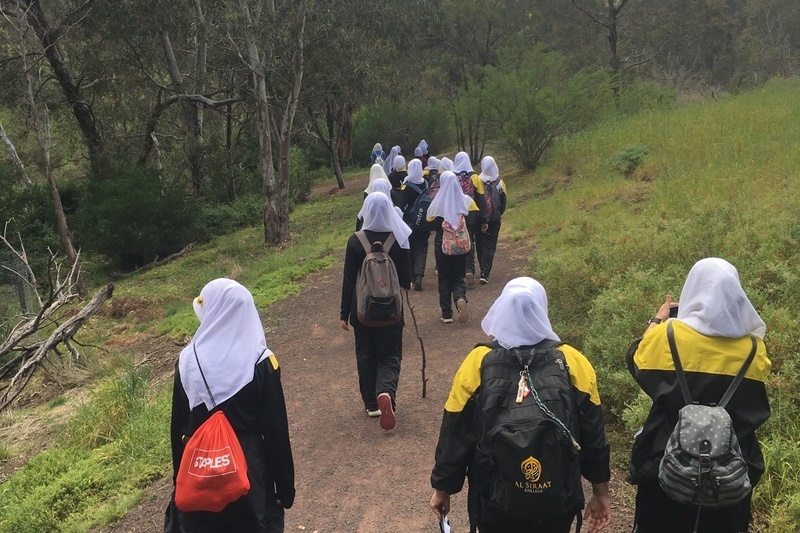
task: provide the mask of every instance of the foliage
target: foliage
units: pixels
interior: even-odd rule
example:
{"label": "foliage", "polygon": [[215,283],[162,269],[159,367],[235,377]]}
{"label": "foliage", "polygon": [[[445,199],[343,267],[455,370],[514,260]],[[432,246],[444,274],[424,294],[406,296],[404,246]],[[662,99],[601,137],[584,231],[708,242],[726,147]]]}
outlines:
{"label": "foliage", "polygon": [[649,148],[645,145],[631,145],[625,147],[611,157],[611,166],[622,173],[624,177],[629,177],[643,162],[645,156],[649,153]]}
{"label": "foliage", "polygon": [[205,241],[214,236],[226,235],[242,228],[253,226],[259,224],[263,215],[263,198],[259,195],[250,194],[238,196],[233,200],[228,202],[210,203],[203,203],[198,206],[198,234],[200,240]]}
{"label": "foliage", "polygon": [[120,163],[103,178],[89,182],[76,215],[77,223],[76,233],[82,245],[109,258],[115,267],[129,269],[146,264],[179,250],[193,239],[198,216],[181,183],[164,179],[156,172],[131,163]]}

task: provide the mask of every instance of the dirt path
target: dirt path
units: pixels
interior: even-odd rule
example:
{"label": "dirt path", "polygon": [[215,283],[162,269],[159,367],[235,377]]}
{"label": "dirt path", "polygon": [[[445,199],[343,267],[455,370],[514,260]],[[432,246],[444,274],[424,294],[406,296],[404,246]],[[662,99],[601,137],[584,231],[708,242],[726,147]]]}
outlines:
{"label": "dirt path", "polygon": [[[432,491],[429,480],[443,407],[453,376],[463,358],[475,343],[488,339],[480,329],[480,320],[508,280],[522,273],[517,270],[526,264],[526,253],[512,246],[502,236],[490,284],[469,290],[471,320],[465,324],[442,324],[439,317],[431,240],[424,291],[409,293],[427,355],[427,398],[422,398],[420,347],[408,312],[404,338],[404,355],[397,400],[397,428],[389,433],[381,430],[376,419],[368,419],[361,404],[356,375],[353,334],[339,329],[338,313],[341,287],[341,264],[310,276],[303,292],[274,306],[265,317],[268,343],[280,360],[295,460],[297,497],[294,507],[286,513],[286,532],[409,533],[439,530],[427,504]],[[105,531],[148,533],[161,531],[163,515],[171,489],[171,480],[162,480],[151,487],[142,502],[115,528]],[[616,516],[609,532],[630,532],[631,514],[627,502],[631,491],[616,476],[612,481],[612,502]],[[451,517],[454,532],[467,532],[466,491],[453,497]]]}

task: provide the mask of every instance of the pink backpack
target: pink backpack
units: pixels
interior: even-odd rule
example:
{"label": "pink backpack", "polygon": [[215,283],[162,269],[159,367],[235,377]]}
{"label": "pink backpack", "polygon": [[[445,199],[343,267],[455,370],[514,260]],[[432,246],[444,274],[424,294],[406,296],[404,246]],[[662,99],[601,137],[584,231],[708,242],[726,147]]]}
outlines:
{"label": "pink backpack", "polygon": [[471,248],[471,244],[469,234],[467,228],[465,215],[461,215],[457,229],[452,227],[447,221],[442,220],[442,252],[446,255],[462,255],[468,253]]}

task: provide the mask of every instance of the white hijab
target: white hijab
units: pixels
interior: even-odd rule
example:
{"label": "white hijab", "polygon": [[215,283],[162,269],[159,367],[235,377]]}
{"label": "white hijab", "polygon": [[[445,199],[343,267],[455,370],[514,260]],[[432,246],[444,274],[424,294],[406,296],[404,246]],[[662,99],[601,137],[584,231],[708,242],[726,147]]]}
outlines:
{"label": "white hijab", "polygon": [[[255,365],[262,359],[272,354],[267,345],[262,324],[251,293],[242,285],[230,279],[220,278],[207,283],[192,304],[201,323],[190,344],[181,351],[178,365],[182,386],[188,398],[190,410],[202,403],[209,410],[229,399],[253,380]],[[209,396],[196,360],[199,360],[213,398]]]}
{"label": "white hijab", "polygon": [[395,157],[399,154],[401,150],[399,146],[394,146],[391,150],[389,155],[386,158],[383,163],[383,167],[384,171],[387,175],[392,171],[392,167]]}
{"label": "white hijab", "polygon": [[438,159],[434,156],[430,156],[426,165],[425,169],[430,170],[439,170],[440,160]]}
{"label": "white hijab", "polygon": [[406,163],[405,158],[401,155],[396,155],[392,162],[391,169],[392,171],[399,170],[404,170],[406,167]]}
{"label": "white hijab", "polygon": [[362,209],[359,215],[364,221],[361,229],[378,232],[392,232],[396,240],[399,244],[401,248],[409,249],[409,243],[408,239],[411,232],[410,227],[404,222],[387,195],[381,192],[373,192],[367,196],[364,200]]}
{"label": "white hijab", "polygon": [[[375,192],[381,192],[391,199],[392,191],[392,186],[390,181],[384,177],[371,182],[369,186],[365,191],[368,195]],[[363,220],[364,214],[364,210],[363,205],[357,216],[359,219]],[[398,206],[393,206],[398,215],[402,218],[403,212]]]}
{"label": "white hijab", "polygon": [[750,334],[763,338],[766,328],[764,323],[742,289],[736,268],[725,260],[718,258],[705,258],[697,262],[691,269],[686,279],[680,296],[677,320],[681,321],[696,331],[705,335],[732,338],[739,338]]}
{"label": "white hijab", "polygon": [[452,160],[451,160],[447,157],[443,157],[439,162],[439,170],[440,172],[447,171],[453,171],[454,169],[454,164]]}
{"label": "white hijab", "polygon": [[422,185],[424,182],[422,164],[421,160],[416,159],[412,159],[408,164],[408,175],[404,178],[403,183],[411,183],[415,185]]}
{"label": "white hijab", "polygon": [[494,302],[481,323],[483,331],[497,340],[499,344],[506,348],[535,345],[545,339],[561,341],[552,329],[548,316],[548,305],[545,290],[539,282],[529,277],[520,277],[512,280],[507,283],[498,299]]}
{"label": "white hijab", "polygon": [[414,156],[417,157],[421,157],[424,155],[422,150],[420,147],[416,147],[414,151]]}
{"label": "white hijab", "polygon": [[456,174],[460,174],[464,172],[468,172],[470,174],[474,174],[474,171],[470,161],[469,155],[466,152],[462,151],[456,154],[454,164],[453,172]]}
{"label": "white hijab", "polygon": [[481,162],[481,172],[479,176],[481,180],[485,183],[489,183],[493,182],[497,180],[499,176],[499,170],[497,165],[493,157],[489,156],[485,156]]}
{"label": "white hijab", "polygon": [[440,188],[435,197],[428,208],[427,216],[430,218],[441,217],[453,227],[457,229],[462,215],[466,216],[473,201],[470,197],[464,194],[459,183],[457,178],[453,172],[446,171],[440,174]]}
{"label": "white hijab", "polygon": [[421,154],[419,155],[424,155],[428,153],[428,146],[427,142],[423,139],[424,140],[421,140],[417,147],[417,149],[421,150]]}
{"label": "white hijab", "polygon": [[382,151],[382,147],[380,143],[376,143],[373,148],[372,152],[380,152]]}
{"label": "white hijab", "polygon": [[368,194],[372,192],[371,188],[376,180],[389,180],[381,165],[379,164],[373,164],[370,170],[369,182],[368,187],[363,191]]}

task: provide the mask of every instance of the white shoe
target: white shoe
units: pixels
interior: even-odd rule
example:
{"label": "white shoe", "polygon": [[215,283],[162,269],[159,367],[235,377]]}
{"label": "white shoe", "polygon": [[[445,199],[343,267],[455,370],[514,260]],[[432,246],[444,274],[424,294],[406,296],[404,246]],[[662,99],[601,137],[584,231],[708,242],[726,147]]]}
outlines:
{"label": "white shoe", "polygon": [[371,418],[375,418],[380,416],[382,414],[381,413],[380,409],[371,410],[367,409],[366,411],[367,415]]}

